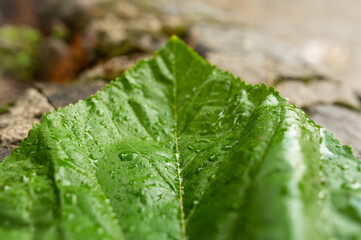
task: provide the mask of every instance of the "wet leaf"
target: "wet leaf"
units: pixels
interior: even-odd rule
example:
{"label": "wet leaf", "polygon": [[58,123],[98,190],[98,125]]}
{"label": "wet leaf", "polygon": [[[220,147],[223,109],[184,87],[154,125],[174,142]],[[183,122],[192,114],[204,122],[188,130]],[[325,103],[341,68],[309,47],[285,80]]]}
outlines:
{"label": "wet leaf", "polygon": [[247,85],[230,74],[210,65],[174,36],[151,60],[143,60],[100,92],[84,101],[44,116],[43,120],[0,166],[0,239],[231,239],[357,239],[361,234],[361,162],[353,156],[350,148],[341,144],[309,119],[303,112],[283,99],[275,90],[264,85]]}

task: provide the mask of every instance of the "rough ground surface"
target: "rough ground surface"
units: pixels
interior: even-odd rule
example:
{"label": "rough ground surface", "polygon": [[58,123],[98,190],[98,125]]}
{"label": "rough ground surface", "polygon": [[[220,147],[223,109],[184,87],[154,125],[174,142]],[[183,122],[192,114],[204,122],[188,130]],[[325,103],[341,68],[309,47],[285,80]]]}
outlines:
{"label": "rough ground surface", "polygon": [[[15,145],[23,138],[34,123],[39,121],[43,113],[69,104],[89,96],[102,88],[108,81],[121,74],[141,57],[151,54],[172,34],[180,35],[203,56],[212,63],[231,72],[251,84],[265,83],[269,86],[273,86],[284,96],[299,107],[306,109],[314,121],[332,131],[345,144],[351,145],[359,157],[361,152],[361,111],[361,35],[357,27],[361,25],[361,16],[359,12],[361,2],[357,0],[344,1],[312,0],[299,1],[271,0],[240,1],[236,0],[190,0],[176,1],[156,0],[152,1],[138,0],[133,2],[105,0],[101,1],[89,0],[63,1],[52,16],[70,16],[80,12],[87,13],[88,24],[84,29],[83,35],[86,45],[84,51],[87,56],[93,56],[97,53],[105,57],[104,61],[99,61],[75,77],[78,81],[73,84],[62,85],[56,84],[25,84],[0,77],[0,107],[19,98],[8,113],[0,115],[0,145],[6,146]],[[49,39],[47,42],[52,56],[56,59],[66,55],[67,50],[62,41]],[[37,97],[37,104],[31,104],[29,93]],[[0,159],[9,152],[7,148],[1,148]],[[44,71],[52,70],[45,62]],[[41,11],[48,11],[45,4]],[[24,91],[31,86],[36,88]]]}
{"label": "rough ground surface", "polygon": [[13,148],[12,146],[5,146],[7,147],[0,146],[0,161],[7,156],[10,155],[11,152]]}
{"label": "rough ground surface", "polygon": [[33,88],[29,88],[18,99],[8,113],[0,115],[0,143],[5,146],[14,145],[19,144],[20,140],[27,136],[27,133],[34,123],[38,123],[44,113],[50,112],[53,108],[48,102],[47,98],[41,94],[37,90]]}
{"label": "rough ground surface", "polygon": [[111,80],[118,76],[119,76],[125,71],[131,67],[134,66],[137,61],[142,58],[146,58],[148,56],[144,55],[138,55],[134,56],[123,56],[115,57],[109,60],[99,64],[85,71],[79,76],[79,80],[83,82],[86,82],[90,80]]}
{"label": "rough ground surface", "polygon": [[64,107],[72,103],[76,103],[80,99],[84,99],[102,89],[106,84],[106,82],[100,81],[95,81],[90,83],[62,85],[56,84],[48,84],[44,83],[40,84],[36,84],[36,88],[32,87],[24,91],[15,102],[14,106],[10,108],[9,112],[0,115],[0,160],[11,153],[11,151],[23,138],[27,136],[28,131],[32,128],[33,124],[40,122],[42,115],[60,107]]}
{"label": "rough ground surface", "polygon": [[1,78],[0,76],[0,106],[6,104],[10,102],[14,102],[20,94],[24,92],[24,90],[28,88],[29,86],[25,83],[24,83],[17,81],[16,82],[11,79],[5,78]]}
{"label": "rough ground surface", "polygon": [[58,84],[42,83],[36,84],[37,89],[47,98],[49,103],[56,109],[60,107],[64,107],[72,103],[76,103],[78,100],[87,98],[103,88],[106,84],[106,82],[99,80],[95,81],[82,83],[81,82],[74,84]]}

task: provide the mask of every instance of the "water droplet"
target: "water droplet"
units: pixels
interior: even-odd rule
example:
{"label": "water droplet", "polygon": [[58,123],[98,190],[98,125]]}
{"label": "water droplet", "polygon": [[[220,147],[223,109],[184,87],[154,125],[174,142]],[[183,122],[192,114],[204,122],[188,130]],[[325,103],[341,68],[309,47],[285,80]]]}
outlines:
{"label": "water droplet", "polygon": [[40,193],[42,190],[43,189],[39,186],[34,189],[36,193]]}
{"label": "water droplet", "polygon": [[209,139],[201,138],[199,139],[197,139],[196,142],[201,142],[208,143],[211,141]]}
{"label": "water droplet", "polygon": [[98,161],[98,160],[90,158],[89,157],[90,164],[91,166],[97,169],[98,169],[97,165],[96,165]]}
{"label": "water droplet", "polygon": [[104,116],[104,114],[103,110],[99,109],[96,111],[96,114],[99,116]]}
{"label": "water droplet", "polygon": [[210,123],[209,126],[210,130],[214,133],[216,133],[218,130],[218,123],[216,122],[212,123]]}
{"label": "water droplet", "polygon": [[119,194],[115,194],[114,197],[116,200],[121,201],[122,199],[121,195]]}
{"label": "water droplet", "polygon": [[67,219],[70,220],[74,219],[75,215],[73,213],[69,213],[67,216]]}
{"label": "water droplet", "polygon": [[165,120],[160,116],[158,116],[159,122],[164,125],[166,124]]}
{"label": "water droplet", "polygon": [[218,119],[222,119],[225,115],[224,114],[224,110],[222,110],[218,115]]}
{"label": "water droplet", "polygon": [[68,192],[66,193],[65,194],[65,201],[69,204],[76,205],[77,203],[77,196],[75,194]]}
{"label": "water droplet", "polygon": [[215,179],[215,176],[217,175],[213,174],[208,178],[208,181],[211,181],[214,177]]}
{"label": "water droplet", "polygon": [[195,147],[191,145],[188,145],[187,147],[190,151],[194,151],[195,149]]}
{"label": "water droplet", "polygon": [[218,160],[218,156],[216,155],[211,155],[208,159],[209,161],[214,162]]}
{"label": "water droplet", "polygon": [[135,159],[138,155],[137,153],[131,152],[123,152],[124,153],[120,153],[118,156],[121,161],[131,161]]}
{"label": "water droplet", "polygon": [[24,183],[28,183],[29,182],[29,178],[24,175],[23,174],[22,179]]}
{"label": "water droplet", "polygon": [[224,146],[220,149],[224,150],[227,150],[232,149],[232,146],[228,145]]}
{"label": "water droplet", "polygon": [[204,168],[201,167],[197,168],[197,169],[195,173],[197,176],[203,169]]}
{"label": "water droplet", "polygon": [[350,187],[355,190],[357,189],[361,189],[361,183],[356,181],[354,181],[354,182],[350,184]]}
{"label": "water droplet", "polygon": [[344,183],[342,186],[347,189],[349,189],[356,190],[361,189],[361,183],[357,181],[353,181],[352,183]]}
{"label": "water droplet", "polygon": [[194,200],[193,203],[194,205],[198,205],[199,203],[199,201],[198,200]]}
{"label": "water droplet", "polygon": [[349,169],[349,165],[347,164],[340,164],[339,166],[342,170],[346,170]]}
{"label": "water droplet", "polygon": [[325,199],[327,196],[327,191],[325,190],[321,190],[318,194],[318,198],[321,199]]}
{"label": "water droplet", "polygon": [[87,132],[85,132],[85,134],[88,139],[93,140],[93,137]]}
{"label": "water droplet", "polygon": [[130,185],[135,185],[136,183],[137,182],[132,180],[127,183]]}

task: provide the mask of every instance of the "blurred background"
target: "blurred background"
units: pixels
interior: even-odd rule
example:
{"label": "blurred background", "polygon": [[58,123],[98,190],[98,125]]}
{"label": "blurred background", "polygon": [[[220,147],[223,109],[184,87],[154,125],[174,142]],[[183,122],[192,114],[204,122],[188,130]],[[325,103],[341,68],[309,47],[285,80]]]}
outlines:
{"label": "blurred background", "polygon": [[124,1],[120,0],[0,0],[0,160],[12,150],[27,133],[34,123],[39,122],[43,114],[85,98],[99,90],[115,77],[119,76],[141,58],[148,58],[173,34],[178,35],[211,63],[229,71],[251,84],[264,83],[277,89],[281,94],[302,109],[318,124],[335,133],[342,143],[351,145],[357,155],[361,155],[361,20],[361,0],[301,0],[147,0]]}

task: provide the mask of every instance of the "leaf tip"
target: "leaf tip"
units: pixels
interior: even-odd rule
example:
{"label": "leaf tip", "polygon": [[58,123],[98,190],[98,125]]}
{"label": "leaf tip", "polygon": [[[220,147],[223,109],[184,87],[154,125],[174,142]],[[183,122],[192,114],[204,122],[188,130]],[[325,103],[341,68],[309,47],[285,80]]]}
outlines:
{"label": "leaf tip", "polygon": [[169,41],[181,41],[179,37],[177,35],[173,34],[170,38]]}

